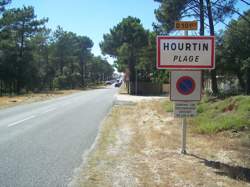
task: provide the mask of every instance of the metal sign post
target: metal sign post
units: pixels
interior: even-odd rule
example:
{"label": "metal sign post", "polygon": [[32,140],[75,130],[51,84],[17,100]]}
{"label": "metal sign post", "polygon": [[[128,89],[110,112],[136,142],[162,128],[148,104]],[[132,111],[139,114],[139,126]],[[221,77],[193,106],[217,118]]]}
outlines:
{"label": "metal sign post", "polygon": [[186,150],[186,136],[187,122],[187,118],[185,117],[183,118],[182,119],[182,140],[181,144],[182,142],[181,151],[182,154],[186,154],[187,153]]}
{"label": "metal sign post", "polygon": [[[181,144],[182,142],[181,151],[182,154],[186,154],[187,153],[186,150],[186,134],[187,124],[187,120],[185,116],[183,119],[182,117],[182,140]],[[184,33],[185,36],[188,36],[188,30],[185,30]]]}

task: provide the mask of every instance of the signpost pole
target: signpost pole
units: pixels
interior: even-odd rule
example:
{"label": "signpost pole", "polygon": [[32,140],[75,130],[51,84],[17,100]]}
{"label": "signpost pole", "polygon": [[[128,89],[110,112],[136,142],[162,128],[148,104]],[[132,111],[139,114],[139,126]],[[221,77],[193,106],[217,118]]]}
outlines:
{"label": "signpost pole", "polygon": [[[187,120],[185,116],[183,119],[182,117],[182,141],[181,152],[182,154],[186,154],[187,153],[186,150],[186,134],[187,124]],[[185,30],[184,33],[185,36],[188,36],[188,30]]]}
{"label": "signpost pole", "polygon": [[136,75],[135,88],[135,95],[138,95],[138,73],[136,68]]}
{"label": "signpost pole", "polygon": [[187,121],[186,117],[185,117],[183,118],[182,119],[182,145],[181,152],[182,154],[186,154],[187,153],[186,150],[186,135]]}

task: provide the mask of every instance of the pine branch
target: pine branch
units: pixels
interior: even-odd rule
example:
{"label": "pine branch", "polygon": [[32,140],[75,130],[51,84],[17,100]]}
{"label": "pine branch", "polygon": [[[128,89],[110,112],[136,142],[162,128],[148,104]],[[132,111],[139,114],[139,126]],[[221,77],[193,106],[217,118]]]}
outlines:
{"label": "pine branch", "polygon": [[[246,19],[248,18],[242,14],[238,11],[233,8],[228,7],[231,11],[237,14],[241,17],[243,18],[241,19],[244,19],[250,26],[250,20]],[[216,4],[212,2],[211,3],[211,4],[217,6],[217,8],[221,9],[222,11],[224,8],[224,7],[218,4]]]}
{"label": "pine branch", "polygon": [[189,6],[181,12],[181,16],[183,14],[185,14],[189,11],[194,9],[195,7],[196,9],[196,5],[192,5],[194,6]]}
{"label": "pine branch", "polygon": [[245,0],[239,0],[242,2],[248,5],[250,5],[250,3]]}
{"label": "pine branch", "polygon": [[223,24],[228,28],[229,28],[229,25],[223,21],[220,22]]}
{"label": "pine branch", "polygon": [[196,14],[183,14],[185,15],[181,16],[181,18],[188,17],[194,17],[192,16],[196,17],[198,15]]}

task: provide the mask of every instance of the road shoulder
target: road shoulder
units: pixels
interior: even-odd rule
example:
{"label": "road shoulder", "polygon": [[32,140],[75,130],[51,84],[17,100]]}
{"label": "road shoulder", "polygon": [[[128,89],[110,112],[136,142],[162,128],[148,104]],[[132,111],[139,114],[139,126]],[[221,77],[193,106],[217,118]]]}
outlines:
{"label": "road shoulder", "polygon": [[134,99],[135,96],[118,96],[118,101],[104,122],[100,131],[99,137],[93,149],[87,157],[84,164],[79,170],[72,183],[74,186],[164,186],[250,186],[249,179],[240,177],[241,172],[248,172],[250,167],[249,163],[250,157],[250,153],[248,149],[241,145],[238,137],[230,134],[224,133],[213,135],[208,135],[196,134],[189,129],[188,136],[188,155],[184,156],[180,154],[180,121],[173,118],[171,114],[164,111],[163,106],[167,99],[160,98],[154,99],[150,99],[150,97]]}
{"label": "road shoulder", "polygon": [[64,90],[50,91],[38,93],[30,93],[21,95],[7,96],[1,96],[0,99],[0,109],[7,108],[23,104],[31,103],[48,100],[55,98],[61,97],[84,91],[89,90],[96,89],[100,89],[108,87],[106,86],[98,86],[94,87],[90,87],[83,89]]}

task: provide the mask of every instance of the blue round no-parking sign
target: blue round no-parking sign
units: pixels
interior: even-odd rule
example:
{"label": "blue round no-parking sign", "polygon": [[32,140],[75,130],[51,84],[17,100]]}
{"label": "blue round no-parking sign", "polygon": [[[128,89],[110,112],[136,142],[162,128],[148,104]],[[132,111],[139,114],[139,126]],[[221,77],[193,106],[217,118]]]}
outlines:
{"label": "blue round no-parking sign", "polygon": [[192,94],[195,89],[195,82],[193,78],[189,76],[183,76],[179,78],[176,83],[176,87],[179,93],[183,95],[188,95]]}

